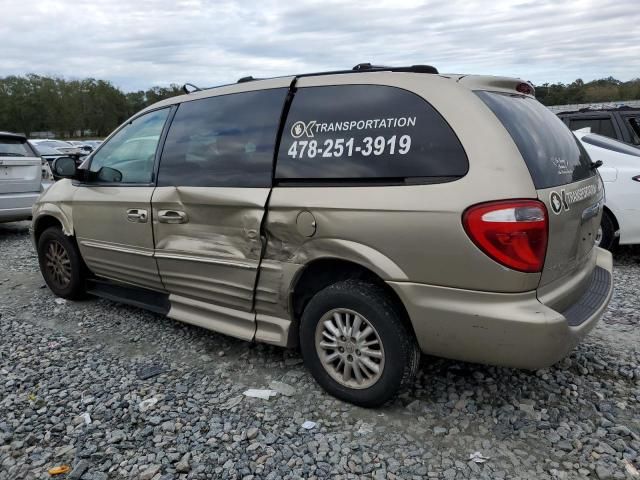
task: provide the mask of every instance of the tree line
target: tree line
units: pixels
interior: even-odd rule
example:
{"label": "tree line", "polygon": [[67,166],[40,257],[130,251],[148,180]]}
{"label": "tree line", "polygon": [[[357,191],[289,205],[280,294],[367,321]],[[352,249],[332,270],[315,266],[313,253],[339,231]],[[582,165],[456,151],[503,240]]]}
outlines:
{"label": "tree line", "polygon": [[547,106],[558,105],[623,101],[636,100],[640,100],[640,79],[635,79],[625,82],[620,81],[612,77],[595,80],[586,83],[580,78],[569,84],[558,83],[552,84],[546,83],[542,85],[536,86],[536,96],[539,101]]}
{"label": "tree line", "polygon": [[[141,109],[158,101],[182,93],[181,87],[173,84],[168,87],[158,87],[126,93],[108,81],[95,79],[74,80],[30,74],[25,76],[9,76],[0,78],[0,130],[24,133],[29,136],[34,132],[50,131],[63,138],[73,137],[87,133],[95,137],[104,137],[122,122]],[[640,99],[640,79],[623,82],[611,77],[588,82],[578,79],[569,84],[557,83],[536,86],[536,97],[547,106],[568,104],[632,100]]]}
{"label": "tree line", "polygon": [[89,131],[91,136],[104,137],[124,121],[139,110],[160,100],[182,93],[180,86],[172,84],[168,87],[153,87],[147,90],[125,93],[108,81],[93,79],[74,80],[30,74],[25,76],[8,76],[0,79],[0,131],[9,131],[23,133],[30,137],[33,132],[53,132],[60,137],[74,137]]}

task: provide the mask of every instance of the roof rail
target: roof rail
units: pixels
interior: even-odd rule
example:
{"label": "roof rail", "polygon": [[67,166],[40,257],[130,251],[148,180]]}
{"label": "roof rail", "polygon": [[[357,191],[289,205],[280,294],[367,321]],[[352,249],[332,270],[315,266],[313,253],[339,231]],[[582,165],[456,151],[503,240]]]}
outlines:
{"label": "roof rail", "polygon": [[358,64],[350,70],[343,70],[329,71],[310,73],[296,75],[296,77],[302,77],[352,73],[363,73],[383,71],[398,72],[424,73],[429,74],[439,74],[438,70],[434,67],[429,65],[417,65],[400,67],[384,66],[373,65],[367,62]]}
{"label": "roof rail", "polygon": [[[308,73],[294,75],[295,78],[340,74],[364,73],[385,71],[394,72],[406,72],[432,74],[439,74],[438,70],[434,67],[430,65],[416,65],[400,67],[373,65],[370,63],[367,62],[358,64],[349,70],[339,70]],[[197,91],[207,90],[227,85],[221,85],[203,88],[200,88],[190,83],[186,83],[181,89],[187,94]],[[262,80],[265,78],[256,78],[251,75],[239,78],[236,83],[244,83],[258,80]]]}

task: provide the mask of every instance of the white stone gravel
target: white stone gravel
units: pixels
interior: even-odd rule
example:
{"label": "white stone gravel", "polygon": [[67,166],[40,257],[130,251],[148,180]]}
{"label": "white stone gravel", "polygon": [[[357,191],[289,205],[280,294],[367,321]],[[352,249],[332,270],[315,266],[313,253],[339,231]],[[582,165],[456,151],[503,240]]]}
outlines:
{"label": "white stone gravel", "polygon": [[[632,472],[640,463],[640,365],[638,295],[640,284],[640,248],[622,248],[616,254],[614,299],[604,320],[571,356],[554,367],[534,373],[424,357],[414,389],[384,408],[369,411],[340,402],[324,393],[304,370],[298,352],[243,342],[170,320],[148,312],[99,299],[58,304],[40,277],[25,222],[0,226],[0,480],[50,478],[46,470],[61,463],[71,465],[71,473],[57,477],[90,480],[137,478],[141,479],[414,478],[464,479],[635,478]],[[250,388],[277,390],[281,393],[267,401],[242,395]],[[159,374],[143,381],[139,374],[150,366],[160,367]],[[316,422],[315,429],[302,429],[304,421]],[[474,462],[476,451],[487,461]]]}

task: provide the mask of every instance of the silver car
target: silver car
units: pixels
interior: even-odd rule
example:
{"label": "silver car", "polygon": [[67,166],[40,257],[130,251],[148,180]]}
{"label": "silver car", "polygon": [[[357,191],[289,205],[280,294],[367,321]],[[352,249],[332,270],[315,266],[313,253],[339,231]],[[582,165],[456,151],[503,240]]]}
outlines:
{"label": "silver car", "polygon": [[32,206],[39,196],[42,190],[42,159],[29,144],[24,136],[17,134],[5,132],[0,132],[0,222],[23,220],[31,218],[32,214]]}

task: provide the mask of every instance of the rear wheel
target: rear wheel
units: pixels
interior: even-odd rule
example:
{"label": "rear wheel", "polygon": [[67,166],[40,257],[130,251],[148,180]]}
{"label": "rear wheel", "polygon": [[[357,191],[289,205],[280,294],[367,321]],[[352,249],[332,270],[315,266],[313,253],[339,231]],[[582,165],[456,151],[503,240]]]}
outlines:
{"label": "rear wheel", "polygon": [[373,407],[383,404],[395,396],[402,387],[412,384],[419,361],[419,352],[414,336],[404,321],[403,314],[382,288],[376,285],[356,280],[345,280],[327,287],[313,297],[304,310],[300,327],[300,342],[305,364],[319,384],[331,394],[343,400],[365,407]]}
{"label": "rear wheel", "polygon": [[47,285],[57,296],[69,299],[76,299],[82,297],[85,292],[85,286],[84,265],[77,247],[70,237],[66,236],[59,227],[49,227],[43,232],[38,240],[38,254],[40,270]]}
{"label": "rear wheel", "polygon": [[606,211],[604,211],[602,217],[601,224],[598,231],[598,235],[596,241],[598,245],[602,248],[609,250],[615,247],[616,242],[616,238],[615,234],[616,230],[615,223],[611,215]]}

